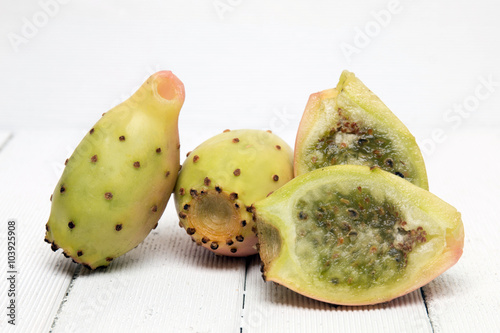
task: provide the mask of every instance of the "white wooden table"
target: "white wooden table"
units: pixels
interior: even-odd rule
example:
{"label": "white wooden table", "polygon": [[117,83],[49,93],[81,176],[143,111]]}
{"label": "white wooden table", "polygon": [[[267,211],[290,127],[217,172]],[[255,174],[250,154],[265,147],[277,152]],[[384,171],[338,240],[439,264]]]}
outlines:
{"label": "white wooden table", "polygon": [[[169,332],[373,332],[494,332],[500,330],[500,261],[498,256],[500,228],[495,208],[500,195],[500,181],[497,175],[498,157],[488,153],[491,148],[500,146],[500,134],[476,130],[458,132],[433,155],[426,160],[432,191],[462,211],[466,234],[464,253],[458,264],[424,287],[405,296],[384,304],[359,307],[334,306],[309,299],[280,286],[262,281],[258,257],[236,259],[216,256],[192,243],[184,231],[178,227],[178,220],[171,201],[155,230],[135,249],[117,259],[106,269],[92,272],[51,251],[49,246],[43,242],[45,225],[50,209],[49,197],[62,170],[63,162],[82,136],[83,131],[22,131],[14,133],[1,132],[0,169],[0,215],[2,222],[0,245],[0,265],[3,275],[0,286],[2,315],[0,325],[0,332],[130,332],[134,331]],[[6,279],[6,228],[9,219],[16,220],[17,248],[16,327],[6,323],[6,294],[8,287]],[[481,164],[466,163],[463,159],[463,152],[474,152]],[[183,142],[184,152],[198,143],[193,138],[191,142]]]}
{"label": "white wooden table", "polygon": [[[124,0],[34,0],[12,1],[0,0],[0,332],[9,332],[265,332],[500,332],[500,220],[497,207],[500,196],[499,158],[500,136],[500,36],[499,3],[495,0],[478,0],[472,3],[449,0],[364,0],[354,1],[312,0],[220,0],[146,1]],[[280,286],[262,281],[258,258],[220,258],[192,243],[186,233],[179,227],[172,200],[156,228],[140,246],[114,261],[107,269],[91,272],[52,252],[43,240],[50,209],[49,198],[64,167],[64,161],[101,114],[133,93],[146,77],[161,69],[172,70],[186,85],[186,100],[180,116],[181,157],[206,139],[227,128],[271,129],[293,146],[296,131],[309,94],[334,87],[343,68],[353,72],[390,107],[416,137],[424,151],[431,191],[461,211],[465,227],[465,254],[455,266],[419,290],[385,304],[359,307],[334,306],[309,299]],[[9,279],[7,236],[9,220],[16,223],[16,326],[8,324]]]}

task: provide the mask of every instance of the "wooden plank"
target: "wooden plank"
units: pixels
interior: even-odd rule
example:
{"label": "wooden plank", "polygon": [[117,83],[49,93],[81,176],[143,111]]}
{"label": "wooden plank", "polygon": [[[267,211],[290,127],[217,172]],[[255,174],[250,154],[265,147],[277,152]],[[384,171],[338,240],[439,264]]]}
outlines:
{"label": "wooden plank", "polygon": [[0,261],[2,269],[2,279],[0,279],[1,308],[6,309],[8,300],[6,296],[8,287],[6,278],[7,264],[7,222],[12,219],[16,221],[16,268],[17,272],[16,283],[16,326],[8,325],[4,309],[0,323],[0,331],[47,332],[50,328],[54,317],[73,276],[76,266],[60,255],[53,254],[48,245],[43,241],[45,230],[44,226],[49,215],[50,205],[49,198],[58,179],[67,153],[66,146],[73,144],[76,132],[64,133],[65,142],[60,140],[60,136],[50,133],[34,132],[30,133],[17,133],[0,152],[0,182],[1,186],[0,203],[1,228],[0,233]]}
{"label": "wooden plank", "polygon": [[500,230],[496,208],[500,197],[500,178],[498,174],[499,156],[496,152],[496,147],[500,146],[500,133],[481,130],[463,130],[454,134],[450,134],[446,142],[441,144],[427,162],[431,191],[453,205],[461,212],[465,230],[465,239],[464,254],[456,265],[423,288],[434,332],[456,332],[461,331],[500,332],[500,260],[498,255],[500,248],[498,237]]}
{"label": "wooden plank", "polygon": [[310,299],[272,282],[263,282],[261,276],[258,256],[252,260],[249,265],[246,283],[244,311],[242,321],[243,332],[367,332],[432,332],[432,330],[421,294],[419,290],[387,303],[370,306],[349,307],[332,305]]}
{"label": "wooden plank", "polygon": [[[222,332],[239,332],[245,272],[245,259],[216,256],[207,250],[195,245],[185,231],[178,226],[178,219],[172,198],[157,227],[138,247],[121,257],[114,260],[110,267],[92,272],[83,268],[74,281],[54,323],[53,332],[95,332],[104,330],[108,332],[141,331],[203,332],[215,329]],[[197,137],[191,138],[186,137],[182,144],[182,155],[199,144]]]}
{"label": "wooden plank", "polygon": [[12,137],[13,136],[11,132],[7,131],[0,131],[0,153],[2,149],[8,142]]}

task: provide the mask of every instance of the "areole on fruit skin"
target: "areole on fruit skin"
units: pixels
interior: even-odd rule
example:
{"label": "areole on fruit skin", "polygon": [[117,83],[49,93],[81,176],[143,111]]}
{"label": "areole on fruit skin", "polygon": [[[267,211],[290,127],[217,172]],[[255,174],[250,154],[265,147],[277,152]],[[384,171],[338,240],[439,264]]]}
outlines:
{"label": "areole on fruit skin", "polygon": [[188,154],[179,174],[174,193],[176,208],[180,219],[179,223],[191,237],[193,241],[217,254],[232,256],[247,256],[257,253],[256,247],[257,239],[252,204],[261,199],[287,182],[293,177],[292,163],[293,153],[290,147],[280,138],[269,131],[253,130],[227,130],[204,142]]}
{"label": "areole on fruit skin", "polygon": [[51,214],[46,227],[45,241],[51,244],[51,248],[55,251],[59,248],[63,248],[63,254],[90,269],[108,265],[115,258],[127,252],[139,244],[157,224],[165,208],[176,181],[176,175],[179,169],[179,144],[177,123],[179,113],[184,101],[185,94],[182,82],[169,71],[160,71],[153,75],[126,101],[107,112],[90,130],[66,162],[66,167],[51,197],[52,205]]}
{"label": "areole on fruit skin", "polygon": [[428,180],[422,155],[414,137],[405,126],[376,95],[367,88],[354,74],[344,70],[336,88],[325,90],[311,95],[309,99],[302,117],[296,139],[294,155],[294,176],[322,167],[338,164],[351,164],[377,166],[402,177],[423,188],[428,190]]}
{"label": "areole on fruit skin", "polygon": [[[267,198],[255,203],[255,209],[260,247],[260,255],[264,265],[264,276],[266,280],[276,282],[306,296],[330,303],[348,305],[363,305],[385,302],[408,293],[424,285],[454,265],[461,256],[464,242],[464,232],[460,214],[451,206],[432,194],[396,176],[378,168],[370,168],[365,166],[341,165],[323,168],[298,176]],[[319,227],[311,231],[309,244],[314,244],[319,240],[318,246],[305,257],[300,257],[297,252],[303,238],[299,230],[302,224],[301,217],[296,215],[300,202],[304,200],[311,202],[326,196],[338,196],[340,202],[349,203],[350,196],[357,191],[364,192],[376,204],[386,202],[400,212],[399,217],[401,224],[394,228],[408,235],[411,230],[420,230],[421,239],[413,244],[405,256],[407,260],[402,269],[387,271],[394,276],[380,285],[366,271],[352,277],[361,281],[357,286],[355,281],[345,276],[329,276],[330,269],[324,269],[324,277],[306,267],[320,267],[323,262],[315,259],[318,254],[333,254],[342,242],[321,243],[322,239],[334,231],[323,226],[335,222],[335,220],[318,220]],[[370,256],[371,245],[377,244],[370,228],[371,221],[361,221],[358,224],[357,234],[370,236],[367,244],[361,243],[363,255],[352,254],[348,250],[356,246],[356,241],[347,244],[340,256],[347,256],[347,263],[352,258],[354,266],[359,261],[366,261]],[[380,262],[373,263],[382,265],[391,260],[391,251],[386,252]],[[333,272],[338,271],[334,261],[338,256],[334,255],[332,262]],[[344,271],[351,272],[353,267],[344,263]],[[352,224],[359,217],[353,214],[356,218],[345,220]],[[361,204],[357,212],[363,213]],[[314,203],[310,210],[318,208]],[[384,281],[384,272],[379,280]],[[363,281],[372,281],[364,286]],[[336,278],[345,278],[341,282]]]}

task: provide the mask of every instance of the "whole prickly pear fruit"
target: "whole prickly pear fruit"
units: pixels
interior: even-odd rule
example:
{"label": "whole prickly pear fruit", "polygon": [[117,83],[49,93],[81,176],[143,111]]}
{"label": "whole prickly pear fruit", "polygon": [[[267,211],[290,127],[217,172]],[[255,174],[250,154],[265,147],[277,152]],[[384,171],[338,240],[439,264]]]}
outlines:
{"label": "whole prickly pear fruit", "polygon": [[91,269],[101,266],[107,266],[115,258],[129,251],[139,244],[156,225],[165,208],[174,187],[179,167],[178,117],[185,95],[183,83],[169,71],[160,71],[149,78],[129,99],[107,112],[103,116],[86,135],[66,162],[66,167],[51,198],[52,202],[51,214],[46,229],[45,241],[51,244],[53,251],[63,248],[63,254]]}
{"label": "whole prickly pear fruit", "polygon": [[232,256],[246,256],[257,253],[256,246],[257,240],[255,222],[252,218],[253,203],[263,198],[293,178],[293,151],[282,139],[268,131],[254,130],[233,130],[219,134],[204,142],[189,154],[181,169],[175,189],[174,196],[181,225],[196,243],[218,254]]}
{"label": "whole prickly pear fruit", "polygon": [[295,176],[320,168],[332,165],[341,165],[346,164],[376,166],[407,180],[424,189],[429,189],[424,160],[413,136],[406,127],[372,91],[370,91],[352,72],[344,71],[336,88],[326,90],[311,95],[303,115],[297,134],[295,146],[294,168]]}

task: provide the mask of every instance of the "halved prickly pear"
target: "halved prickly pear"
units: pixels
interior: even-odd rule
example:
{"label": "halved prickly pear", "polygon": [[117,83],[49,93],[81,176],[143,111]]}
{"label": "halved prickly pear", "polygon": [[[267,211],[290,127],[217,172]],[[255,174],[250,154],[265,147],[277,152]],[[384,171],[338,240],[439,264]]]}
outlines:
{"label": "halved prickly pear", "polygon": [[405,126],[374,93],[369,90],[352,72],[344,71],[336,88],[330,89],[311,95],[304,112],[298,131],[295,144],[294,167],[295,176],[317,169],[331,165],[348,164],[376,166],[401,177],[424,189],[428,189],[428,182],[423,158],[414,138]]}
{"label": "halved prickly pear", "polygon": [[390,300],[408,293],[427,283],[455,264],[461,256],[464,242],[464,232],[460,214],[451,206],[429,192],[379,168],[370,169],[366,166],[340,165],[316,170],[297,177],[265,199],[255,204],[261,258],[263,262],[265,279],[279,283],[301,294],[329,303],[349,305],[373,304]]}
{"label": "halved prickly pear", "polygon": [[52,206],[50,217],[46,227],[45,241],[51,244],[53,251],[63,248],[63,254],[91,269],[101,266],[107,266],[115,258],[131,250],[141,242],[156,225],[164,210],[174,187],[179,167],[178,115],[183,104],[185,95],[183,83],[169,71],[162,71],[153,75],[127,100],[109,111],[96,123],[79,144],[70,158],[51,198]]}
{"label": "halved prickly pear", "polygon": [[216,135],[203,143],[189,154],[179,174],[174,196],[181,225],[196,243],[218,254],[232,256],[246,256],[257,253],[255,246],[257,241],[255,223],[252,218],[253,203],[261,199],[287,182],[293,177],[292,163],[293,155],[291,148],[279,137],[267,131],[255,130],[232,130]]}

